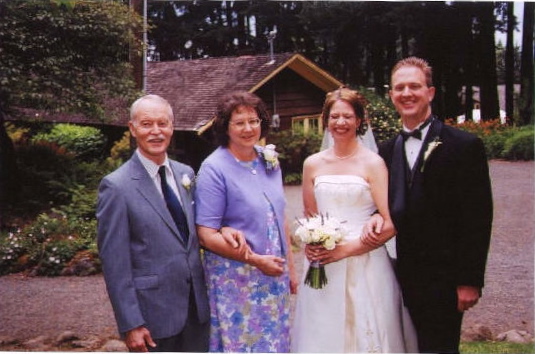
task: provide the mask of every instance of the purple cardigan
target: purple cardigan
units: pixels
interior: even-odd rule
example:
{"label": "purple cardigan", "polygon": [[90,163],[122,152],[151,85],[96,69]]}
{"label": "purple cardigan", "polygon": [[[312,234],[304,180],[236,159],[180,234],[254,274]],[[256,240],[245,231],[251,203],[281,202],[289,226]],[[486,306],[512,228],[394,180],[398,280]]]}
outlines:
{"label": "purple cardigan", "polygon": [[263,255],[268,247],[267,226],[267,212],[266,197],[274,207],[284,256],[288,253],[284,225],[285,199],[280,168],[266,173],[263,157],[256,168],[257,174],[251,173],[250,169],[241,165],[225,147],[219,147],[203,161],[196,179],[195,198],[196,224],[212,228],[219,229],[224,226],[229,226],[242,231],[253,251]]}

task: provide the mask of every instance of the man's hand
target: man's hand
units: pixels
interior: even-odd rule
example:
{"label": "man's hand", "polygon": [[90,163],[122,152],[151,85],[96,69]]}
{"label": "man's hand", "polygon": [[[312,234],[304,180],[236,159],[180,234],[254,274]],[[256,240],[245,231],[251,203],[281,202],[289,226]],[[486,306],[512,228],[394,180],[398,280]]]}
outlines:
{"label": "man's hand", "polygon": [[382,229],[384,225],[384,218],[382,217],[380,213],[374,213],[370,218],[366,224],[363,229],[363,236],[372,236],[379,235],[382,231]]}
{"label": "man's hand", "polygon": [[463,312],[467,310],[476,305],[479,299],[480,295],[480,289],[476,287],[470,286],[457,286],[458,306],[458,311]]}
{"label": "man's hand", "polygon": [[234,248],[237,248],[240,253],[244,252],[247,246],[247,243],[244,234],[239,230],[237,230],[231,227],[221,227],[220,232],[226,242]]}
{"label": "man's hand", "polygon": [[126,333],[125,343],[131,352],[148,352],[147,344],[152,347],[156,347],[156,343],[154,342],[148,329],[142,326],[131,330]]}

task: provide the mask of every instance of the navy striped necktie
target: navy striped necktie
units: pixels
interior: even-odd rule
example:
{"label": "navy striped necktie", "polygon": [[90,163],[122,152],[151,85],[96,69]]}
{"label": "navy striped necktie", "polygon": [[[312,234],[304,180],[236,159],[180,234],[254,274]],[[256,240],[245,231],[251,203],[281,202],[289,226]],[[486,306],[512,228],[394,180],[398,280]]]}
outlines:
{"label": "navy striped necktie", "polygon": [[178,199],[176,195],[171,188],[167,182],[165,170],[165,166],[160,166],[158,172],[160,176],[161,182],[161,186],[165,201],[167,206],[184,241],[187,242],[189,236],[189,232],[187,220],[186,216]]}

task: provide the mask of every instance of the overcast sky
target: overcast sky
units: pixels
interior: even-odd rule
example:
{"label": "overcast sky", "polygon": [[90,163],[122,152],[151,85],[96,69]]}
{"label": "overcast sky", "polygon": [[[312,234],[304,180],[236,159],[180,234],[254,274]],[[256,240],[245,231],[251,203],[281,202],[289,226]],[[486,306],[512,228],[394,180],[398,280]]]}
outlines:
{"label": "overcast sky", "polygon": [[[514,33],[514,41],[515,45],[521,47],[522,39],[522,28],[523,12],[524,2],[515,1],[514,12],[518,22],[517,29]],[[500,40],[505,47],[506,44],[506,33],[495,32],[495,38],[497,44]]]}

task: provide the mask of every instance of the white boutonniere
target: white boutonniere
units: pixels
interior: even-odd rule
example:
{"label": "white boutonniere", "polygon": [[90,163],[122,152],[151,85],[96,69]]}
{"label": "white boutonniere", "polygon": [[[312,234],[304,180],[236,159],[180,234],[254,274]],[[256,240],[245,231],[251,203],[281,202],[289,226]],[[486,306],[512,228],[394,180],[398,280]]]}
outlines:
{"label": "white boutonniere", "polygon": [[442,144],[439,137],[437,135],[428,145],[423,157],[423,162],[420,171],[423,172],[427,161],[433,151]]}
{"label": "white boutonniere", "polygon": [[189,191],[191,187],[192,183],[192,181],[188,174],[183,174],[181,181],[181,183],[185,189]]}
{"label": "white boutonniere", "polygon": [[276,170],[279,166],[278,154],[275,150],[276,146],[273,144],[268,144],[263,148],[262,153],[264,159],[266,164],[266,171],[268,172]]}

